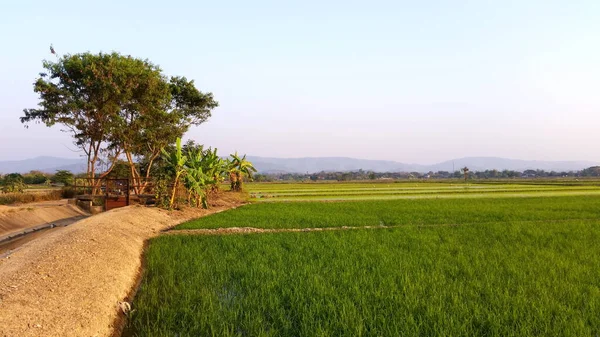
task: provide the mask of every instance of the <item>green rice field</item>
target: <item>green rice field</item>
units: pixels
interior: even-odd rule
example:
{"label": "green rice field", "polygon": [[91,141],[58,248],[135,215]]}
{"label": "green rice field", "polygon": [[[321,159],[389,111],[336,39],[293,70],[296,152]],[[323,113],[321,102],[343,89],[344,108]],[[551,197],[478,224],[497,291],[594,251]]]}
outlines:
{"label": "green rice field", "polygon": [[[167,235],[151,240],[146,255],[146,270],[125,332],[126,336],[597,336],[600,329],[600,194],[560,195],[546,194],[553,186],[535,185],[536,191],[526,190],[526,184],[510,185],[491,184],[491,188],[513,190],[520,198],[488,191],[491,196],[463,197],[431,198],[405,198],[394,200],[357,200],[333,202],[259,202],[185,223],[174,230],[243,227],[272,229],[331,228],[340,230],[219,235]],[[327,191],[319,196],[370,187],[356,183],[346,184],[289,184],[287,191],[282,184],[252,184],[249,192],[279,190],[282,194]],[[596,186],[589,184],[576,186],[558,185],[563,191],[595,192]],[[450,184],[422,184],[416,189],[453,190]],[[359,227],[349,231],[344,227]]]}
{"label": "green rice field", "polygon": [[509,221],[534,222],[582,220],[593,220],[600,219],[600,196],[568,196],[563,197],[498,198],[456,199],[419,199],[351,201],[337,202],[297,202],[275,203],[257,203],[245,206],[235,210],[211,215],[179,225],[175,229],[221,228],[228,227],[283,228],[305,228],[373,226],[420,225],[459,225]]}
{"label": "green rice field", "polygon": [[513,183],[484,182],[466,183],[455,181],[451,183],[445,182],[374,182],[314,183],[253,183],[247,184],[251,200],[264,202],[281,201],[309,201],[313,200],[330,201],[355,200],[382,200],[414,198],[455,198],[508,197],[545,196],[583,195],[600,195],[600,182],[591,180],[585,181],[545,181],[524,181]]}

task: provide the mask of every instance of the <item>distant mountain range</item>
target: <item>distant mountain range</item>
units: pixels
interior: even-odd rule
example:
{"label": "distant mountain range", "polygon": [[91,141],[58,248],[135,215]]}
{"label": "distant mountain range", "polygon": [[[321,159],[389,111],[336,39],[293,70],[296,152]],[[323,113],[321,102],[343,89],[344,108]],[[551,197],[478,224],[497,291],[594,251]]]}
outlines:
{"label": "distant mountain range", "polygon": [[86,172],[86,160],[79,158],[62,158],[45,156],[41,156],[29,159],[10,161],[0,161],[0,174],[4,174],[16,172],[21,173],[25,173],[34,170],[38,170],[43,172],[52,173],[56,172],[58,170],[68,170],[75,173]]}
{"label": "distant mountain range", "polygon": [[459,170],[466,165],[472,171],[483,171],[489,169],[523,171],[529,169],[539,169],[547,171],[575,171],[600,164],[588,161],[548,161],[518,160],[494,157],[469,157],[451,160],[431,165],[409,164],[392,161],[358,159],[342,157],[328,157],[316,158],[312,157],[302,158],[272,158],[249,156],[248,160],[252,162],[259,172],[266,173],[311,173],[323,171],[355,171],[361,169],[366,171],[385,172],[430,172]]}
{"label": "distant mountain range", "polygon": [[[408,164],[392,161],[358,159],[342,157],[275,158],[248,156],[247,159],[251,161],[260,173],[311,173],[323,171],[355,171],[361,169],[366,171],[385,172],[432,172],[458,170],[466,165],[472,171],[482,171],[488,169],[523,171],[529,169],[539,169],[547,171],[575,171],[594,166],[600,165],[599,163],[587,161],[546,161],[518,160],[494,157],[470,157],[451,160],[431,165]],[[84,159],[61,158],[44,156],[30,159],[14,161],[0,161],[0,173],[3,174],[15,172],[24,173],[34,170],[39,170],[44,172],[53,173],[57,170],[69,170],[75,173],[85,172],[86,164]]]}

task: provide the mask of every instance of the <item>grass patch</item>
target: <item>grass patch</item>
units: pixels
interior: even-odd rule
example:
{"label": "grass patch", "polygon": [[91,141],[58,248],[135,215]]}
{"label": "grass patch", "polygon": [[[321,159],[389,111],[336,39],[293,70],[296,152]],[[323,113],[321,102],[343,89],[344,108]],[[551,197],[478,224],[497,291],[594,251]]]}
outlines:
{"label": "grass patch", "polygon": [[[600,244],[600,228],[597,221],[577,220],[558,222],[525,223],[512,220],[560,216],[564,219],[597,215],[598,198],[518,199],[521,204],[519,208],[509,200],[493,200],[502,203],[495,209],[488,203],[431,204],[429,199],[414,203],[382,202],[369,204],[361,209],[365,203],[313,204],[288,205],[280,204],[255,205],[209,217],[203,223],[204,227],[215,227],[210,222],[242,214],[267,219],[267,213],[277,217],[278,211],[287,212],[298,225],[306,215],[308,227],[315,227],[319,215],[328,214],[327,222],[339,224],[363,216],[357,223],[388,217],[404,222],[416,215],[419,222],[475,222],[500,218],[501,222],[451,227],[414,227],[347,231],[223,236],[164,236],[151,241],[147,255],[147,271],[135,302],[128,333],[139,336],[594,336],[600,332]],[[401,212],[407,206],[407,215],[394,216],[394,212]],[[319,211],[312,218],[310,210]],[[483,207],[483,216],[476,212]]]}
{"label": "grass patch", "polygon": [[249,205],[230,211],[211,215],[179,225],[175,229],[217,228],[226,227],[287,228],[313,228],[351,226],[463,224],[512,221],[557,221],[577,219],[600,219],[600,196],[566,196],[561,197],[495,198],[461,199],[407,199],[384,201],[339,202],[333,203],[313,202],[291,203],[258,203]]}
{"label": "grass patch", "polygon": [[56,200],[60,200],[63,194],[62,190],[50,190],[43,192],[33,192],[31,193],[27,192],[21,193],[0,193],[0,205],[21,204],[44,201]]}

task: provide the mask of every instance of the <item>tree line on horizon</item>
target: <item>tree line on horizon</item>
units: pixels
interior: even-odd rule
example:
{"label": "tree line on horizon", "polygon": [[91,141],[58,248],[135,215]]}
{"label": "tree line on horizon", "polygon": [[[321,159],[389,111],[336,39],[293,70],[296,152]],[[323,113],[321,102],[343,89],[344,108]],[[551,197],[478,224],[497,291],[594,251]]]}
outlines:
{"label": "tree line on horizon", "polygon": [[[464,170],[456,170],[455,172],[445,171],[429,172],[425,173],[421,172],[376,172],[362,169],[361,170],[342,172],[343,171],[333,172],[322,171],[315,173],[289,173],[285,172],[281,173],[259,173],[254,176],[254,181],[260,182],[285,181],[318,181],[320,180],[335,181],[369,180],[386,179],[464,179],[465,175]],[[556,171],[534,170],[533,169],[521,171],[511,170],[501,170],[467,171],[467,179],[503,179],[526,178],[549,178],[572,177],[600,177],[600,166],[594,166],[578,171]]]}

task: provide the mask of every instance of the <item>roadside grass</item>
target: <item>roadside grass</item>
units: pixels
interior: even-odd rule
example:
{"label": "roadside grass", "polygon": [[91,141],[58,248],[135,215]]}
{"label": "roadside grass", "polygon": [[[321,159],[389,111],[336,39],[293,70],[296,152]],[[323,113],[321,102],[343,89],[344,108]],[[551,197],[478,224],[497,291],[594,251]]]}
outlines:
{"label": "roadside grass", "polygon": [[491,198],[467,199],[407,199],[384,201],[380,200],[355,202],[350,201],[330,203],[317,202],[275,203],[256,203],[233,210],[207,216],[179,225],[175,229],[219,228],[232,227],[279,228],[312,228],[353,226],[376,226],[462,224],[517,221],[560,221],[580,219],[600,219],[600,196],[561,196],[555,197]]}
{"label": "roadside grass", "polygon": [[37,192],[11,193],[0,193],[0,205],[22,204],[34,202],[47,201],[54,200],[58,200],[62,199],[63,195],[62,190],[47,190],[49,191]]}
{"label": "roadside grass", "polygon": [[[574,218],[598,217],[600,198],[579,197],[453,201],[435,200],[353,203],[258,204],[200,219],[197,223],[206,228],[245,224],[229,222],[244,219],[260,227],[372,224],[382,220],[417,224],[474,223],[466,226],[406,227],[390,229],[365,229],[348,231],[208,236],[174,235],[152,239],[147,254],[147,267],[125,335],[146,336],[596,336],[600,331],[600,226],[596,220],[578,220]],[[523,223],[518,220],[565,219],[561,222]],[[497,221],[478,225],[482,221]]]}

